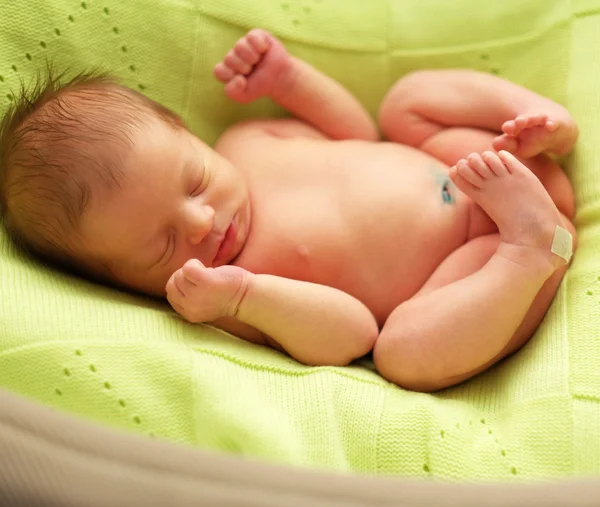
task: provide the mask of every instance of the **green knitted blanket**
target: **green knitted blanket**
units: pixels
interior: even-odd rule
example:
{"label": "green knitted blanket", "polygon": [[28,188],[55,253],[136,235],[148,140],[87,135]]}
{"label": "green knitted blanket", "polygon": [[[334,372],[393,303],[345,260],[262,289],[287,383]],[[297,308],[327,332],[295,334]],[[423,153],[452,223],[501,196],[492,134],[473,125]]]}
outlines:
{"label": "green knitted blanket", "polygon": [[520,352],[466,384],[433,395],[409,393],[388,383],[366,367],[306,367],[276,352],[258,347],[207,327],[184,323],[164,304],[128,295],[49,270],[20,255],[0,233],[0,384],[23,395],[110,426],[199,447],[295,465],[350,471],[462,480],[532,480],[600,472],[600,258],[593,253],[600,251],[600,69],[596,53],[600,40],[600,0],[506,0],[498,3],[475,0],[168,0],[13,0],[0,2],[0,113],[10,103],[12,90],[44,68],[47,58],[76,72],[96,65],[114,72],[128,84],[180,113],[199,136],[212,143],[229,124],[250,116],[284,114],[267,100],[243,107],[228,101],[211,75],[212,67],[247,29],[260,26],[277,34],[291,51],[345,84],[374,114],[386,90],[401,74],[422,67],[467,67],[495,73],[529,87],[566,105],[579,122],[582,137],[566,166],[576,190],[579,248],[553,305],[536,335]]}

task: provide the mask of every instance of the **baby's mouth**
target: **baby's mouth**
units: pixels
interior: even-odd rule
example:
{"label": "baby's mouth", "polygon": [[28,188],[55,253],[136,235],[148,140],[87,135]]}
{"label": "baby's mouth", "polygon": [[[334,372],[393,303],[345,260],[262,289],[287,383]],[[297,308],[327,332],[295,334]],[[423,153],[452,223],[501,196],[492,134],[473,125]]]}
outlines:
{"label": "baby's mouth", "polygon": [[224,261],[230,257],[236,242],[238,230],[237,223],[237,214],[231,222],[225,232],[222,240],[218,248],[213,261],[213,265],[221,263],[225,263]]}

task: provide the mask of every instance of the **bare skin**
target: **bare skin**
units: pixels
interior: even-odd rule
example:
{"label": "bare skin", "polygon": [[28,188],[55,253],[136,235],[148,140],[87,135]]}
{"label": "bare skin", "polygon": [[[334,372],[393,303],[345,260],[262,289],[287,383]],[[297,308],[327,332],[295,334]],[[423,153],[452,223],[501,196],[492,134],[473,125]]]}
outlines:
{"label": "bare skin", "polygon": [[[129,158],[130,184],[122,182],[123,192],[86,216],[83,224],[92,249],[100,259],[119,259],[118,282],[150,294],[164,295],[181,315],[192,322],[209,322],[253,342],[276,348],[307,364],[346,364],[372,350],[375,363],[382,376],[408,389],[431,391],[464,381],[519,348],[530,338],[550,304],[567,266],[550,252],[548,232],[559,224],[576,236],[570,221],[574,213],[572,190],[564,173],[545,153],[565,154],[577,139],[577,127],[563,107],[520,87],[493,76],[467,71],[428,71],[409,75],[398,82],[382,103],[378,124],[389,142],[381,142],[377,126],[358,102],[336,82],[286,52],[282,44],[268,33],[253,29],[214,69],[230,98],[244,104],[266,95],[290,111],[295,119],[245,121],[226,131],[212,150],[188,132],[172,130],[158,123],[137,140],[140,149]],[[149,249],[162,261],[132,265]],[[539,204],[534,214],[523,214],[532,200]],[[528,220],[527,234],[521,232],[522,220]]]}

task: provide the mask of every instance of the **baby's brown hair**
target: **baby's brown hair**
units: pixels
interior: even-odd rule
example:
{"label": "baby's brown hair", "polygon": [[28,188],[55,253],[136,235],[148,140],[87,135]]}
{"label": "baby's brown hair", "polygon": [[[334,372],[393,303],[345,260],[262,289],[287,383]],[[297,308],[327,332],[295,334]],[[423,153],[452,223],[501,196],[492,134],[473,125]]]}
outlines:
{"label": "baby's brown hair", "polygon": [[78,241],[78,224],[89,203],[92,190],[99,186],[105,190],[118,189],[122,171],[122,158],[132,146],[132,134],[143,127],[153,118],[158,118],[175,127],[184,125],[176,114],[141,94],[118,83],[113,77],[96,71],[82,73],[63,83],[64,74],[57,75],[50,66],[45,75],[38,74],[35,84],[28,89],[22,83],[20,92],[0,123],[0,218],[9,236],[17,246],[32,255],[71,271],[104,277],[98,273],[92,273],[81,257],[85,255]]}

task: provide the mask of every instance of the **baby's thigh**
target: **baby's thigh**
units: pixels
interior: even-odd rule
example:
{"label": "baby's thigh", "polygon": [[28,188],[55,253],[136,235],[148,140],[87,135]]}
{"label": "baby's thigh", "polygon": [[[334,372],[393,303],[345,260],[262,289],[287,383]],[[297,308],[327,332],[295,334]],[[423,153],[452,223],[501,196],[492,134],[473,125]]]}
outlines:
{"label": "baby's thigh", "polygon": [[[500,234],[490,234],[472,239],[446,257],[414,297],[418,297],[469,276],[481,269],[495,253],[500,243]],[[522,346],[531,336],[540,323],[551,304],[568,267],[567,264],[556,271],[544,284],[538,293],[520,325],[511,339],[498,356],[503,357],[513,352]],[[563,215],[563,224],[572,234],[574,241],[573,249],[577,244],[576,230],[571,222]]]}
{"label": "baby's thigh", "polygon": [[452,252],[441,262],[433,273],[417,293],[414,297],[417,297],[464,278],[474,273],[483,267],[493,255],[497,249],[500,242],[500,235],[496,233],[479,236],[468,241],[463,245]]}
{"label": "baby's thigh", "polygon": [[420,148],[425,152],[443,162],[449,166],[453,166],[461,159],[474,152],[481,153],[488,150],[492,150],[492,140],[499,134],[475,128],[459,127],[453,127],[444,129],[424,142]]}
{"label": "baby's thigh", "polygon": [[[457,197],[457,202],[468,209],[469,215],[468,221],[470,226],[467,242],[453,251],[443,260],[417,294],[430,291],[463,278],[477,271],[483,267],[495,252],[500,242],[500,237],[496,226],[483,209],[463,194]],[[574,243],[573,247],[575,250],[577,243],[577,232],[569,217],[561,212],[564,227],[570,232],[573,237]]]}

